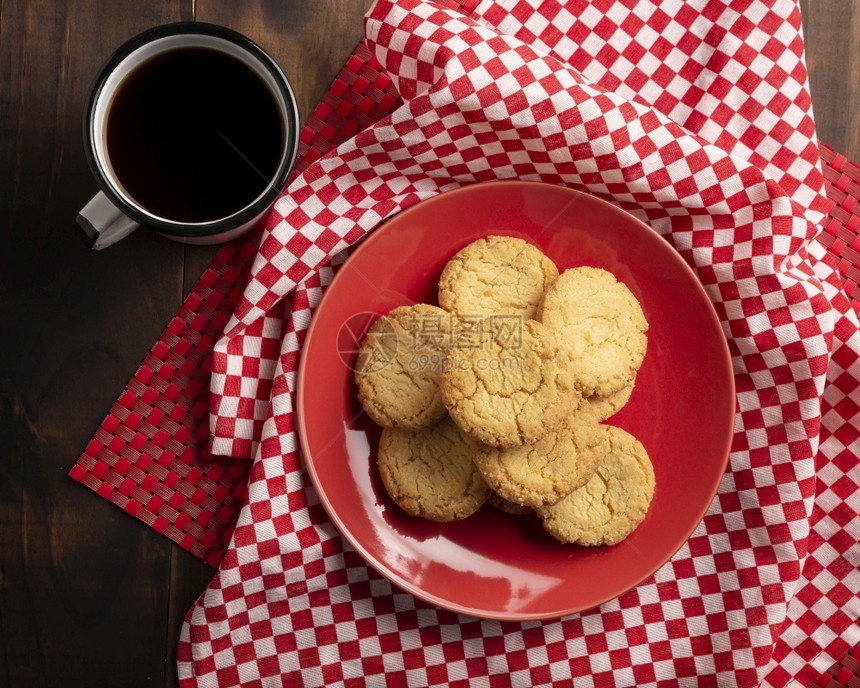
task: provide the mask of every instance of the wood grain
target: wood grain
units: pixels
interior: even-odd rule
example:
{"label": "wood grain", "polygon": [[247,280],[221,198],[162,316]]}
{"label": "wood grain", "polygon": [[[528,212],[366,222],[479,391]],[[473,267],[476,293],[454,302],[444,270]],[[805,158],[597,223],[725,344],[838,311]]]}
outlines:
{"label": "wood grain", "polygon": [[[0,687],[176,687],[176,648],[183,617],[214,574],[210,568],[67,477],[68,470],[115,399],[213,255],[215,248],[184,247],[143,230],[101,254],[88,251],[72,229],[74,214],[96,190],[82,152],[81,117],[86,94],[99,67],[120,43],[142,30],[166,22],[194,19],[226,25],[250,36],[275,57],[293,84],[303,120],[310,114],[362,35],[362,17],[369,0],[149,0],[144,3],[119,3],[112,0],[21,0],[0,2],[0,234],[0,508]],[[860,160],[860,4],[843,0],[801,0],[812,95],[820,138],[854,160]]]}
{"label": "wood grain", "polygon": [[3,97],[0,160],[4,174],[4,193],[0,194],[3,250],[0,254],[0,321],[4,322],[0,360],[0,450],[3,458],[0,470],[0,684],[9,686],[110,685],[164,686],[164,630],[168,621],[168,577],[173,547],[103,500],[93,499],[65,475],[97,424],[174,311],[182,289],[182,249],[142,231],[114,251],[97,254],[88,251],[72,230],[75,212],[96,189],[82,153],[81,119],[84,100],[96,71],[117,45],[148,26],[189,17],[190,2],[154,1],[132,13],[110,0],[83,2],[5,2],[0,10],[0,81]]}
{"label": "wood grain", "polygon": [[800,0],[804,31],[807,61],[814,114],[819,139],[854,161],[860,161],[860,3],[841,0]]}

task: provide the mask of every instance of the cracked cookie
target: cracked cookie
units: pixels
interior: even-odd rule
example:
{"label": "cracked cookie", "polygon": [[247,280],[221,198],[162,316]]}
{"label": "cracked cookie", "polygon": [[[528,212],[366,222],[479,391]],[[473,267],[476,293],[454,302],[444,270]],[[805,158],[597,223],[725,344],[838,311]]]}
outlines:
{"label": "cracked cookie", "polygon": [[442,365],[449,341],[449,314],[437,307],[424,304],[396,307],[386,316],[380,317],[370,328],[361,343],[354,373],[360,403],[372,420],[383,427],[395,427],[414,430],[429,426],[443,418],[446,412],[439,389],[439,379]]}
{"label": "cracked cookie", "polygon": [[415,431],[386,428],[381,435],[378,452],[378,466],[385,489],[398,506],[411,515],[439,522],[445,522],[463,519],[474,513],[487,501],[490,491],[473,463],[468,438],[448,417],[433,426]]}
{"label": "cracked cookie", "polygon": [[540,304],[536,317],[558,335],[575,369],[577,386],[584,396],[607,396],[620,390],[631,382],[645,355],[648,324],[639,303],[627,286],[617,280],[610,272],[595,267],[581,267],[565,270],[547,291]]}
{"label": "cracked cookie", "polygon": [[634,380],[618,391],[605,396],[592,396],[587,398],[596,413],[599,421],[605,421],[623,408],[629,400],[632,395],[635,384],[635,375]]}
{"label": "cracked cookie", "polygon": [[468,434],[484,443],[496,447],[507,448],[534,442],[559,425],[570,414],[580,398],[575,389],[571,367],[566,356],[562,355],[555,335],[543,325],[533,320],[525,320],[514,331],[496,325],[493,317],[481,320],[468,336],[453,336],[443,367],[440,388],[443,402],[455,423]]}
{"label": "cracked cookie", "polygon": [[441,307],[453,313],[476,315],[502,314],[519,316],[525,319],[533,318],[543,294],[558,276],[558,270],[555,264],[536,247],[519,238],[500,236],[491,236],[473,242],[462,249],[447,263],[440,277],[438,287],[438,302]]}
{"label": "cracked cookie", "polygon": [[576,543],[589,546],[617,544],[634,531],[644,519],[654,494],[655,478],[652,464],[644,447],[637,439],[622,429],[603,425],[608,438],[608,451],[588,482],[554,505],[536,510],[546,530],[561,542]]}
{"label": "cracked cookie", "polygon": [[527,507],[536,508],[556,503],[589,480],[596,469],[607,449],[607,437],[601,430],[596,415],[588,402],[580,398],[577,408],[565,418],[561,425],[533,443],[508,449],[500,449],[472,441],[472,454],[475,464],[491,489],[504,499]]}

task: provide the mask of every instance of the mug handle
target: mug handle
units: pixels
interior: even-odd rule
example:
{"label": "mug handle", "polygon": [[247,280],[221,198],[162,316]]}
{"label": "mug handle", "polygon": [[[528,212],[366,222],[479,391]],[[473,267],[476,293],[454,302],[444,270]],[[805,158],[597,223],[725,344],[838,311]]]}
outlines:
{"label": "mug handle", "polygon": [[129,235],[141,225],[123,214],[108,198],[101,190],[96,194],[78,214],[75,221],[87,238],[90,248],[94,250],[100,250],[117,242]]}

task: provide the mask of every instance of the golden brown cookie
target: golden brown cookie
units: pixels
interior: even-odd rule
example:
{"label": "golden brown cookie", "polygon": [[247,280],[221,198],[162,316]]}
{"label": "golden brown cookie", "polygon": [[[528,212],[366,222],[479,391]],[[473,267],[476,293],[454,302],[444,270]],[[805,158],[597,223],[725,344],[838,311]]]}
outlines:
{"label": "golden brown cookie", "polygon": [[546,530],[561,542],[576,543],[583,545],[611,545],[620,542],[636,529],[644,519],[654,495],[655,479],[653,468],[645,448],[637,439],[622,429],[603,425],[609,444],[608,452],[589,481],[556,504],[536,510]]}
{"label": "golden brown cookie", "polygon": [[383,428],[378,451],[378,467],[386,490],[393,500],[407,513],[434,521],[444,522],[462,519],[474,513],[486,502],[490,491],[472,462],[468,438],[448,417],[435,425],[417,431],[409,431],[392,428]]}
{"label": "golden brown cookie", "polygon": [[635,384],[635,376],[634,380],[618,391],[605,396],[592,396],[587,399],[596,413],[599,421],[605,421],[623,408],[629,400],[632,395]]}
{"label": "golden brown cookie", "polygon": [[532,444],[506,449],[499,449],[476,441],[472,442],[472,453],[475,464],[489,486],[503,499],[532,508],[536,508],[556,503],[589,480],[608,449],[608,438],[600,426],[590,403],[580,398],[577,408],[557,427]]}
{"label": "golden brown cookie", "polygon": [[441,307],[453,313],[472,315],[506,314],[519,316],[525,319],[533,318],[539,302],[546,290],[558,276],[558,270],[554,263],[536,247],[519,238],[500,236],[490,236],[473,242],[462,249],[448,262],[441,275],[438,288],[438,300]]}
{"label": "golden brown cookie", "polygon": [[439,421],[446,413],[439,389],[439,380],[443,360],[447,350],[450,314],[434,306],[422,304],[394,308],[387,316],[381,317],[371,326],[361,344],[355,367],[355,378],[360,403],[370,418],[383,427],[396,427],[406,429],[421,429]]}
{"label": "golden brown cookie", "polygon": [[544,295],[536,317],[558,335],[576,371],[577,386],[584,396],[607,396],[620,390],[632,381],[645,356],[648,325],[640,304],[627,286],[617,280],[610,272],[595,267],[580,267],[564,271]]}
{"label": "golden brown cookie", "polygon": [[440,386],[443,401],[455,423],[467,433],[486,444],[506,448],[534,442],[559,425],[570,414],[580,398],[574,387],[572,371],[567,357],[561,355],[557,339],[545,326],[533,320],[525,320],[513,331],[495,327],[493,317],[477,323],[474,333],[452,336],[452,342],[444,362]]}

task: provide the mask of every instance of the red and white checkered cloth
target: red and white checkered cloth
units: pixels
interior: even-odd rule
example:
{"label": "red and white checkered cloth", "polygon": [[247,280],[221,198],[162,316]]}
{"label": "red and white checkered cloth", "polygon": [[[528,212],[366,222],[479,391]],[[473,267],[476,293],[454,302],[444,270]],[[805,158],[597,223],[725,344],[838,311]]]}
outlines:
{"label": "red and white checkered cloth", "polygon": [[[856,315],[816,234],[826,209],[796,0],[570,0],[487,0],[470,4],[471,16],[424,0],[377,1],[365,17],[366,40],[405,103],[399,109],[314,163],[292,183],[271,214],[245,293],[214,352],[212,387],[212,452],[253,459],[248,495],[231,543],[215,577],[186,618],[178,651],[182,686],[570,686],[806,686],[859,636],[860,438],[860,337]],[[736,375],[738,409],[731,463],[707,515],[685,546],[649,580],[598,609],[553,620],[522,623],[477,620],[436,608],[397,589],[365,564],[332,527],[306,476],[295,430],[294,401],[299,353],[314,309],[347,249],[384,219],[408,205],[466,183],[501,178],[531,179],[586,189],[635,213],[667,238],[697,271],[728,331]]]}

